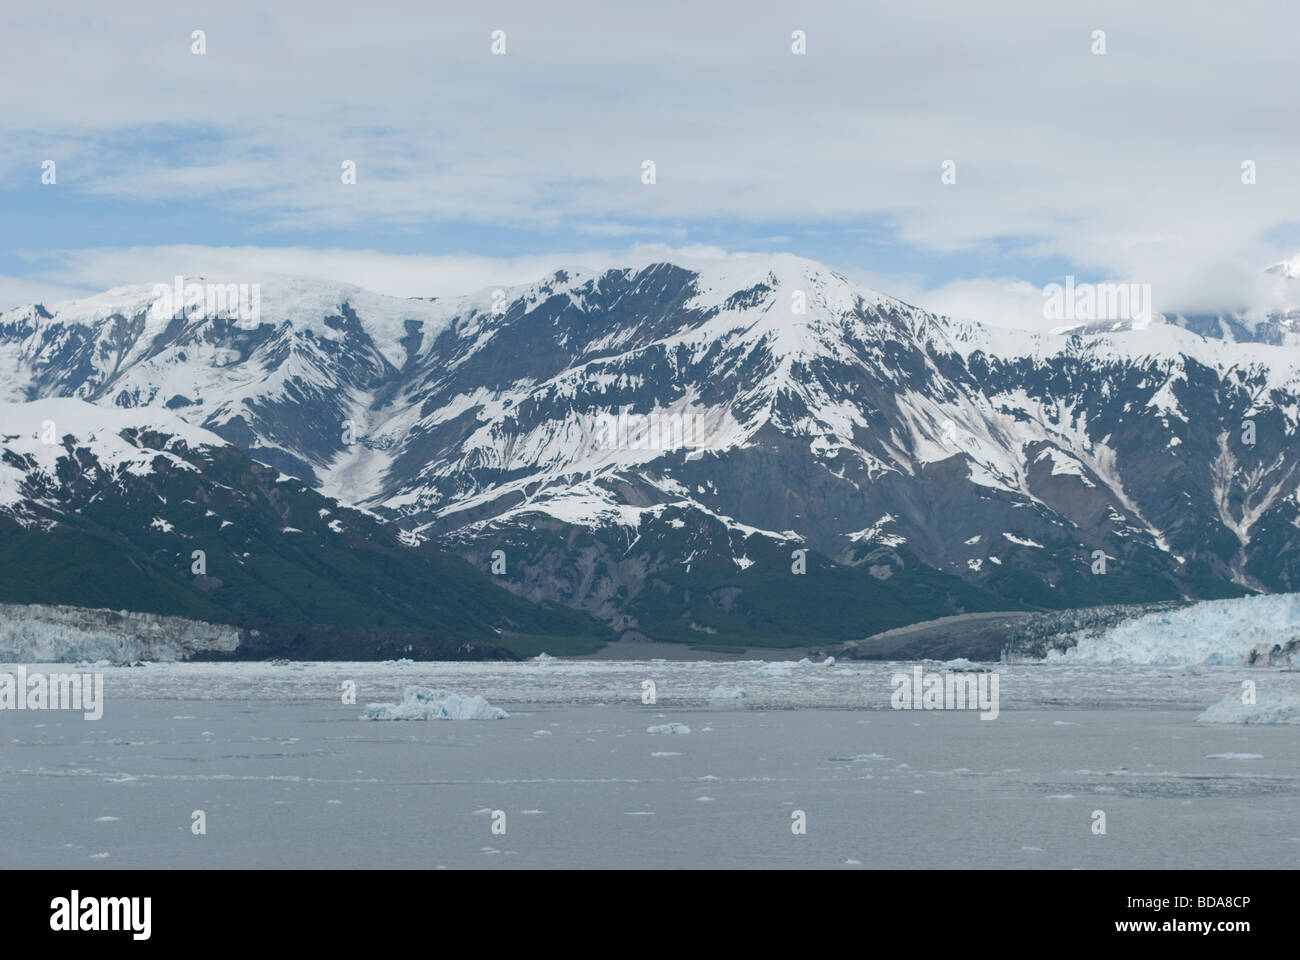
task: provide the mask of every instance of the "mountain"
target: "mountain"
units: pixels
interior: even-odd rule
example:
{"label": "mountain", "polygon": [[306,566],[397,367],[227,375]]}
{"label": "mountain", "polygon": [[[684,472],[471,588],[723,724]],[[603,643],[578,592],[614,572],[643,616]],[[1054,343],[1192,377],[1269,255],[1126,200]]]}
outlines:
{"label": "mountain", "polygon": [[862,287],[811,261],[783,256],[690,266],[558,271],[537,283],[446,300],[403,300],[333,283],[274,278],[261,285],[261,318],[251,324],[221,310],[158,316],[149,284],[47,308],[38,304],[0,314],[0,368],[13,401],[72,396],[103,409],[169,409],[179,421],[199,427],[320,493],[467,558],[524,600],[582,608],[623,636],[723,644],[853,640],[903,624],[961,613],[1206,599],[1297,589],[1300,582],[1299,338],[1288,318],[1163,318],[1140,329],[1110,322],[1043,335],[989,328],[936,315]]}
{"label": "mountain", "polygon": [[255,461],[221,439],[161,409],[97,407],[75,398],[0,404],[0,566],[0,602],[98,608],[177,616],[247,628],[233,656],[301,655],[320,660],[346,651],[356,660],[388,655],[480,659],[539,652],[543,646],[580,651],[598,646],[604,628],[579,612],[551,605],[536,605],[517,597],[468,564],[365,513],[328,500],[298,481]]}

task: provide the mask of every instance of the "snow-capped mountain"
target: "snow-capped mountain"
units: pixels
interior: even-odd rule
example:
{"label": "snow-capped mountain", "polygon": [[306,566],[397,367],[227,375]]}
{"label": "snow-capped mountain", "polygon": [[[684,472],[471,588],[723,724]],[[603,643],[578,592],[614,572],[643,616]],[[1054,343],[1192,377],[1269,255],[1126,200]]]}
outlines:
{"label": "snow-capped mountain", "polygon": [[[560,271],[534,284],[434,302],[388,298],[339,284],[284,279],[262,283],[260,322],[239,321],[233,311],[194,311],[180,319],[155,310],[152,284],[120,289],[86,300],[0,314],[0,368],[9,400],[74,396],[104,408],[162,408],[317,489],[489,566],[497,549],[499,579],[524,597],[582,605],[623,632],[702,641],[852,638],[876,628],[966,610],[1148,601],[1295,589],[1300,582],[1299,346],[1287,319],[1179,318],[1143,327],[1096,324],[1052,334],[1017,333],[940,317],[861,287],[811,261],[784,256],[701,265]],[[5,493],[15,516],[29,508]]]}

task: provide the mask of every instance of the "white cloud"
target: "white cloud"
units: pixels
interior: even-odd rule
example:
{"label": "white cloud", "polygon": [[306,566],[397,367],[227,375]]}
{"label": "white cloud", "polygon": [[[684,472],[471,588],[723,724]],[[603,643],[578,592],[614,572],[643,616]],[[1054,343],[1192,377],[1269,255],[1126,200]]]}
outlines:
{"label": "white cloud", "polygon": [[[808,6],[761,0],[740,7],[669,0],[654,12],[592,0],[565,0],[562,13],[532,2],[437,8],[418,1],[229,3],[192,17],[162,0],[139,0],[128,5],[75,4],[65,17],[36,17],[12,3],[0,11],[0,35],[13,39],[0,63],[0,183],[33,178],[38,157],[60,160],[59,189],[130,201],[204,201],[220,205],[252,232],[379,224],[396,229],[429,224],[568,225],[593,237],[636,238],[643,223],[666,225],[655,235],[685,241],[684,227],[724,220],[818,227],[832,237],[867,219],[894,225],[899,240],[927,251],[976,251],[993,238],[1036,237],[1036,251],[1118,279],[1149,283],[1166,309],[1234,305],[1255,288],[1257,267],[1293,253],[1260,239],[1300,212],[1300,129],[1293,122],[1293,61],[1300,6],[1277,4],[1192,16],[1181,0],[1099,0],[1086,8],[1024,0],[988,5],[945,2]],[[190,30],[207,30],[208,55],[190,54]],[[489,54],[491,29],[507,31],[507,56]],[[790,31],[807,32],[807,56],[790,54]],[[340,162],[357,162],[357,185],[340,184]],[[1091,33],[1107,30],[1107,55],[1091,55]],[[658,164],[655,186],[639,181],[646,158]],[[958,164],[955,185],[939,183],[944,160]],[[1243,186],[1239,167],[1256,163],[1258,184]],[[997,292],[970,286],[992,308]],[[542,259],[518,258],[521,274]]]}
{"label": "white cloud", "polygon": [[0,312],[22,305],[39,302],[48,304],[84,296],[99,291],[92,288],[49,283],[21,278],[0,275]]}
{"label": "white cloud", "polygon": [[[198,245],[88,249],[23,254],[33,264],[33,280],[0,276],[0,309],[37,301],[49,304],[134,283],[169,282],[175,275],[202,276],[234,282],[253,282],[271,275],[292,275],[353,284],[383,294],[406,297],[448,297],[534,282],[561,268],[641,267],[666,260],[689,268],[722,259],[766,258],[770,254],[726,250],[717,246],[646,243],[619,248],[597,248],[535,256],[408,255],[366,250],[247,246],[211,247]],[[1044,288],[1016,277],[960,279],[928,287],[912,276],[875,273],[829,264],[853,282],[934,312],[995,327],[1045,331],[1062,325],[1060,320],[1044,317]],[[1281,273],[1255,270],[1236,289],[1250,291],[1251,303],[1294,309],[1300,301],[1300,282]],[[1179,312],[1156,296],[1154,287],[1155,312]],[[1212,283],[1203,287],[1206,297],[1217,295]]]}
{"label": "white cloud", "polygon": [[1044,299],[1041,287],[1022,280],[981,278],[954,281],[929,290],[893,294],[936,313],[997,327],[1037,330],[1060,326],[1060,322],[1050,323],[1044,319]]}
{"label": "white cloud", "polygon": [[388,254],[379,251],[255,246],[223,247],[182,245],[172,246],[85,249],[29,255],[38,277],[50,283],[100,290],[133,283],[166,281],[177,275],[257,279],[274,273],[345,282],[394,296],[419,297],[459,295],[494,286],[531,282],[564,265],[612,262],[612,255],[602,250],[509,258]]}
{"label": "white cloud", "polygon": [[[25,287],[15,280],[13,290],[68,291],[61,299],[134,283],[165,282],[178,275],[251,282],[271,274],[299,276],[350,283],[379,293],[405,297],[438,297],[468,294],[499,286],[531,283],[562,267],[637,267],[664,260],[690,265],[691,261],[750,256],[728,252],[714,246],[643,244],[617,250],[597,249],[533,256],[499,258],[465,255],[406,255],[364,250],[259,247],[211,247],[196,245],[86,249],[26,254],[38,279]],[[51,296],[44,291],[16,302]]]}

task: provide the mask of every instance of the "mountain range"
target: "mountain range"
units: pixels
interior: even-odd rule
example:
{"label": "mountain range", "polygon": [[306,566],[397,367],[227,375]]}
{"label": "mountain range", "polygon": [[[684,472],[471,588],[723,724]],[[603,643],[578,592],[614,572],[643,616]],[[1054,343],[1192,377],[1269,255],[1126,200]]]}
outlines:
{"label": "mountain range", "polygon": [[[438,300],[395,299],[334,282],[269,277],[260,287],[260,316],[249,323],[232,308],[163,315],[150,283],[58,305],[33,304],[0,314],[0,544],[6,569],[0,601],[118,607],[237,623],[317,625],[499,643],[518,652],[578,650],[615,638],[780,646],[842,641],[949,614],[1195,600],[1300,589],[1300,318],[1285,314],[1157,317],[1154,323],[1092,322],[1048,333],[1013,331],[940,316],[860,286],[808,259],[781,257],[601,270],[561,269],[533,284]],[[191,572],[191,552],[206,549],[207,580]]]}

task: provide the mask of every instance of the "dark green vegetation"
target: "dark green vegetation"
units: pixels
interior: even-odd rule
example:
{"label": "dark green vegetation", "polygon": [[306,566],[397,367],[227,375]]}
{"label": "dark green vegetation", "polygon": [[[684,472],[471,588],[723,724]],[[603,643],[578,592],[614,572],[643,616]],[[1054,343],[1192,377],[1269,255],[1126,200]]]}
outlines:
{"label": "dark green vegetation", "polygon": [[1005,608],[1006,603],[952,576],[924,567],[909,555],[895,554],[856,566],[837,565],[809,550],[804,574],[793,574],[791,550],[754,536],[749,558],[754,564],[742,571],[731,560],[700,563],[659,572],[628,607],[643,631],[658,640],[726,645],[789,647],[850,640],[901,625],[960,612],[975,612]]}
{"label": "dark green vegetation", "polygon": [[[425,542],[397,540],[397,530],[364,513],[344,507],[230,447],[190,449],[173,438],[128,430],[122,435],[139,448],[159,451],[151,472],[140,474],[101,465],[92,450],[68,440],[57,483],[30,473],[28,490],[48,530],[0,517],[0,602],[61,604],[159,613],[260,628],[266,636],[292,640],[311,636],[313,624],[328,628],[356,654],[370,637],[376,655],[419,655],[422,637],[439,643],[499,645],[518,654],[591,652],[608,637],[606,629],[583,613],[553,604],[533,604],[498,586],[474,566]],[[266,656],[287,655],[282,650],[266,649]],[[193,551],[204,551],[200,569]]]}
{"label": "dark green vegetation", "polygon": [[[813,549],[805,551],[803,573],[794,573],[796,541],[782,543],[762,535],[745,535],[694,509],[674,507],[643,523],[636,533],[613,527],[576,534],[551,518],[534,514],[532,529],[504,529],[497,540],[481,539],[475,560],[486,565],[489,549],[503,549],[512,560],[503,581],[526,597],[554,591],[567,604],[595,592],[621,612],[612,619],[620,635],[715,648],[744,646],[781,648],[850,641],[900,625],[960,613],[1009,609],[1007,600],[925,565],[907,551],[879,548],[865,552],[851,564],[836,564]],[[642,571],[636,580],[625,579],[628,570]]]}
{"label": "dark green vegetation", "polygon": [[[806,550],[802,574],[793,572],[799,541],[780,542],[763,535],[748,536],[697,510],[670,506],[632,532],[622,527],[577,531],[541,514],[528,515],[532,527],[497,530],[496,540],[484,534],[470,552],[475,562],[486,567],[489,549],[503,549],[511,559],[504,582],[525,597],[556,596],[575,607],[585,596],[598,595],[607,606],[587,606],[595,615],[609,618],[621,636],[689,644],[698,649],[717,651],[742,647],[797,647],[849,642],[922,621],[972,613],[1051,611],[1180,599],[1172,584],[1155,573],[1155,552],[1139,548],[1125,558],[1110,558],[1105,574],[1092,574],[1091,557],[1066,538],[1046,543],[1044,549],[1023,550],[1019,566],[993,564],[984,581],[977,585],[927,565],[903,546],[861,545],[849,553],[847,562],[837,563],[813,549]],[[1247,591],[1204,577],[1206,596],[1240,596]],[[1068,555],[1078,560],[1058,571],[1052,558]],[[1040,571],[1027,566],[1041,555],[1047,559]]]}

